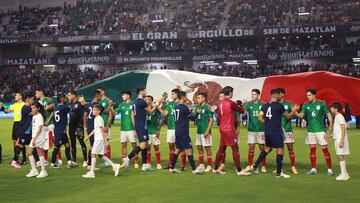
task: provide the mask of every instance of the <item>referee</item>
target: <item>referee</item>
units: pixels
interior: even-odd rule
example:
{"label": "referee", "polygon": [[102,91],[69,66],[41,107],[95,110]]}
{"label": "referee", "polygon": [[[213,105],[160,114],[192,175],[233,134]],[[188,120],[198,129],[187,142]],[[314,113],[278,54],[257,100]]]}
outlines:
{"label": "referee", "polygon": [[[23,100],[23,96],[22,93],[18,92],[15,95],[15,103],[12,105],[11,105],[9,109],[5,109],[4,110],[3,105],[1,102],[0,105],[1,109],[6,113],[14,112],[14,121],[12,131],[12,139],[13,143],[14,153],[15,155],[15,149],[17,140],[18,140],[21,133],[22,132],[21,127],[20,120],[21,122],[21,110],[25,104]],[[22,149],[22,155],[23,159],[21,163],[23,165],[27,164],[26,163],[26,151],[25,147],[23,148]],[[0,161],[1,159],[1,151],[0,153]],[[1,146],[0,148],[1,150]]]}

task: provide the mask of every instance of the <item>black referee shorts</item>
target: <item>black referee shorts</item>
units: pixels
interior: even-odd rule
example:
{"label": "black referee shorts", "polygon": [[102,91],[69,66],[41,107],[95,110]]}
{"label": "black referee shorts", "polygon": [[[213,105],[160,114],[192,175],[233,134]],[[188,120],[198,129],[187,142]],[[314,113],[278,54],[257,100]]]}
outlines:
{"label": "black referee shorts", "polygon": [[15,122],[13,123],[12,134],[12,140],[18,140],[22,132],[21,126],[20,122]]}

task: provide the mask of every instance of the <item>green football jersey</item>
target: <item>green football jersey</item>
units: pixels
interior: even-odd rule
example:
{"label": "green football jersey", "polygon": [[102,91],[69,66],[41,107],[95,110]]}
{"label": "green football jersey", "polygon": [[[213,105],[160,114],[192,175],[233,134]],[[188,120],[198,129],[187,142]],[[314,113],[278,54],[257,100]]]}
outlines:
{"label": "green football jersey", "polygon": [[261,110],[261,107],[265,104],[262,102],[255,103],[252,101],[245,104],[245,109],[249,117],[248,130],[250,132],[264,132],[264,124],[259,121],[258,117]]}
{"label": "green football jersey", "polygon": [[[38,102],[41,104],[42,104],[42,105],[45,109],[46,105],[54,104],[53,103],[52,99],[51,99],[47,97],[46,97]],[[51,114],[53,110],[49,110],[51,111],[45,111],[45,115],[44,122],[46,122],[46,121],[49,117]],[[54,120],[52,118],[49,123],[49,125],[54,124]]]}
{"label": "green football jersey", "polygon": [[155,112],[151,113],[147,113],[148,130],[148,133],[151,134],[156,134],[156,133],[158,129],[159,120],[161,119],[161,115],[159,111],[157,109]]}
{"label": "green football jersey", "polygon": [[133,102],[128,102],[130,103],[123,103],[118,106],[115,111],[121,114],[121,131],[133,131],[134,129],[134,127],[132,121],[131,114],[132,116],[133,106]]}
{"label": "green football jersey", "polygon": [[302,107],[301,112],[304,115],[307,122],[308,127],[307,128],[308,132],[314,133],[321,132],[325,132],[324,118],[328,112],[329,114],[329,110],[324,102],[316,101],[313,103],[309,102],[304,104]]}
{"label": "green football jersey", "polygon": [[[107,110],[110,104],[108,100],[106,99],[102,99],[104,100],[100,100],[98,103],[104,108],[104,111]],[[108,114],[104,112],[101,114],[101,118],[102,117],[104,121],[104,125],[106,126],[108,122],[109,118],[109,114]]]}
{"label": "green football jersey", "polygon": [[[284,115],[282,118],[282,127],[284,128],[285,132],[292,132],[292,128],[291,119],[287,120]],[[291,108],[293,104],[291,102],[285,101],[281,103],[284,107],[287,113],[291,113]]]}
{"label": "green football jersey", "polygon": [[175,106],[176,108],[177,103],[173,101],[173,102],[168,103],[168,104],[165,109],[168,113],[169,113],[167,117],[168,117],[168,129],[171,130],[175,130],[175,125],[174,110]]}
{"label": "green football jersey", "polygon": [[[208,105],[197,105],[194,110],[193,113],[195,116],[196,114],[198,115],[196,119],[197,123],[197,133],[200,134],[205,134],[205,133],[209,126],[209,119],[212,119],[212,114]],[[200,109],[203,111],[200,113],[198,113],[199,108]],[[208,133],[211,133],[211,129],[210,132]]]}

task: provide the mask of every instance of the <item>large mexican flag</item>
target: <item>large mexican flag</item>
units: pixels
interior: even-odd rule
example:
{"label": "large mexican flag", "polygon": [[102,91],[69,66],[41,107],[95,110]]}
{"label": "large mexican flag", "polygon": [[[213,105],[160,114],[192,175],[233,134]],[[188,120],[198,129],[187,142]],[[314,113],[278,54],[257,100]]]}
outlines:
{"label": "large mexican flag", "polygon": [[91,99],[92,91],[99,86],[104,86],[108,96],[116,102],[121,102],[121,92],[126,89],[131,90],[135,98],[135,88],[141,86],[146,87],[147,93],[155,98],[171,94],[171,90],[179,86],[188,93],[188,98],[192,99],[200,92],[207,92],[210,104],[216,104],[218,101],[218,95],[224,86],[232,86],[234,89],[234,100],[251,100],[251,90],[255,88],[261,90],[261,99],[265,102],[269,100],[270,96],[270,90],[274,88],[283,87],[286,91],[286,99],[297,104],[302,104],[306,102],[306,89],[312,88],[317,90],[317,98],[324,101],[329,105],[333,102],[337,101],[343,104],[349,103],[352,115],[360,115],[360,79],[323,71],[303,73],[281,76],[272,76],[253,79],[249,79],[234,77],[226,77],[209,75],[183,71],[169,70],[156,70],[152,71],[133,71],[122,73],[94,83],[88,86],[81,88],[77,93],[84,95],[87,99]]}

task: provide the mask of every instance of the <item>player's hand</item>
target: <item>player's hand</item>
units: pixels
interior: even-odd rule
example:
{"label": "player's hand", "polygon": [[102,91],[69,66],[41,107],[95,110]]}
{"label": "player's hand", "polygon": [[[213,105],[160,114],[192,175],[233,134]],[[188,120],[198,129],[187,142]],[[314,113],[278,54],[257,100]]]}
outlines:
{"label": "player's hand", "polygon": [[333,136],[328,135],[330,136],[325,135],[325,139],[328,141],[331,141],[333,138]]}
{"label": "player's hand", "polygon": [[109,126],[107,126],[104,128],[104,132],[107,133],[109,132]]}
{"label": "player's hand", "polygon": [[208,139],[209,135],[209,132],[205,132],[204,137],[206,139]]}
{"label": "player's hand", "polygon": [[293,111],[296,112],[298,112],[300,110],[300,106],[297,104],[296,103],[293,107]]}
{"label": "player's hand", "polygon": [[161,96],[158,100],[159,105],[160,104],[164,102],[164,98],[162,97]]}
{"label": "player's hand", "polygon": [[134,136],[133,134],[134,138],[137,138],[137,134],[135,130],[134,132]]}
{"label": "player's hand", "polygon": [[159,138],[160,136],[160,131],[159,129],[156,133],[156,137]]}
{"label": "player's hand", "polygon": [[31,144],[31,146],[35,146],[35,139],[32,139]]}
{"label": "player's hand", "polygon": [[84,139],[84,141],[86,141],[90,138],[86,135]]}
{"label": "player's hand", "polygon": [[339,148],[343,148],[344,146],[344,141],[342,139],[339,143]]}
{"label": "player's hand", "polygon": [[197,113],[201,114],[202,113],[202,109],[198,108],[200,109],[197,109]]}
{"label": "player's hand", "polygon": [[83,95],[82,95],[78,97],[78,101],[82,104],[85,103],[85,99]]}

